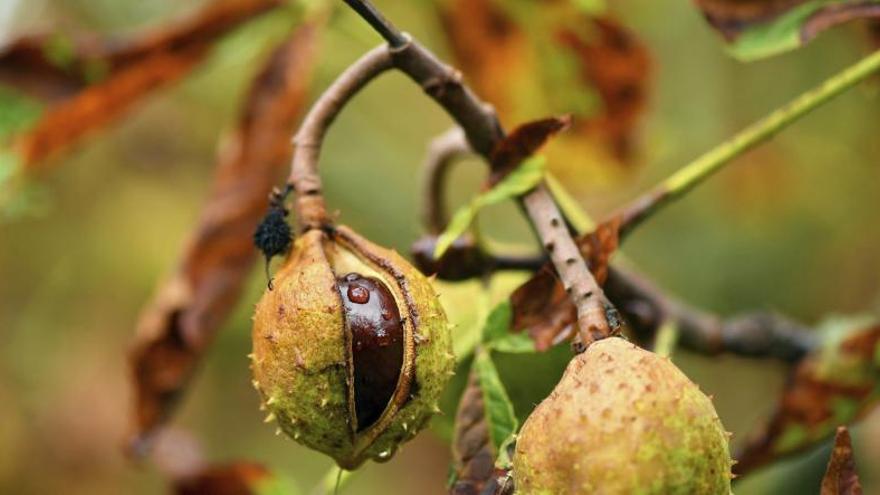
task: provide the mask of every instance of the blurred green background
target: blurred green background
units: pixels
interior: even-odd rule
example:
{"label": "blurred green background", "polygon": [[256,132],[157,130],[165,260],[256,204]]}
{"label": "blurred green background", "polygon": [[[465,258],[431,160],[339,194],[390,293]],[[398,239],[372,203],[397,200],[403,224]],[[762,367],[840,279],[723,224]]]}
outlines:
{"label": "blurred green background", "polygon": [[[44,177],[34,209],[27,215],[0,226],[0,493],[35,494],[161,493],[164,483],[152,466],[130,466],[120,453],[130,398],[124,356],[140,309],[175,262],[209,187],[217,138],[232,125],[243,92],[269,47],[284,34],[286,17],[270,13],[227,38],[188,79],[148,99],[120,123],[88,139]],[[811,325],[829,314],[880,310],[880,169],[880,102],[875,80],[833,101],[736,163],[639,229],[622,251],[660,284],[689,302],[724,315],[747,309],[775,309]],[[641,164],[597,179],[591,171],[566,176],[584,207],[598,218],[761,115],[857,59],[867,49],[859,30],[842,28],[825,35],[803,50],[746,66],[726,56],[719,39],[688,1],[618,0],[612,10],[650,46],[655,66],[650,109],[641,129]],[[403,77],[392,73],[365,90],[342,115],[326,143],[322,168],[329,204],[341,212],[341,220],[376,242],[404,251],[421,234],[417,218],[419,166],[428,139],[449,127],[448,118]],[[213,347],[181,407],[176,422],[197,434],[212,460],[251,459],[266,463],[309,491],[331,467],[331,460],[297,445],[262,423],[248,370],[250,312],[264,286],[264,276],[256,269],[246,292]],[[0,35],[8,36],[45,26],[118,34],[158,23],[197,7],[200,2],[113,0],[2,0],[0,6]],[[679,352],[674,359],[714,398],[723,421],[738,442],[769,411],[785,377],[780,365],[730,358],[704,358]],[[449,412],[389,463],[366,465],[341,493],[443,493],[449,462]],[[552,388],[569,354],[565,348],[543,356],[503,356],[498,363],[521,417]],[[349,63],[379,41],[351,12],[339,11],[325,34],[314,91],[323,88]],[[749,477],[736,487],[736,493],[817,493],[828,453],[827,446]],[[438,22],[425,2],[375,1],[391,19],[441,54],[449,53]],[[880,413],[874,413],[852,431],[866,494],[880,491]],[[512,205],[487,210],[480,225],[492,237],[529,248],[533,243],[527,225]],[[441,287],[448,310],[464,332],[484,311],[474,283]],[[455,171],[453,201],[463,202],[479,188],[484,168],[463,165]],[[521,276],[510,275],[494,283],[496,299]],[[454,386],[446,403],[455,407]],[[525,362],[531,376],[518,374]]]}

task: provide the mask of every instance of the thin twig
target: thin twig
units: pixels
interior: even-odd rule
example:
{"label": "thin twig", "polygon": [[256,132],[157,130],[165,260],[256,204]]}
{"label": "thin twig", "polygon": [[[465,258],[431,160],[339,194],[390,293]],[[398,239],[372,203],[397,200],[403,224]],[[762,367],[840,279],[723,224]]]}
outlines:
{"label": "thin twig", "polygon": [[429,145],[423,167],[423,225],[430,234],[439,235],[446,226],[448,221],[446,203],[446,178],[451,167],[458,158],[471,153],[467,140],[461,128],[455,127],[433,139]]}
{"label": "thin twig", "polygon": [[618,214],[622,216],[621,235],[625,235],[631,231],[645,219],[651,216],[668,204],[681,197],[732,160],[770,138],[805,115],[868,77],[880,69],[880,51],[877,51],[828,79],[819,86],[804,93],[789,103],[756,122],[729,140],[722,143],[685,166],[647,192],[619,210]]}
{"label": "thin twig", "polygon": [[809,328],[791,321],[777,314],[762,312],[747,313],[729,319],[725,319],[684,304],[666,295],[646,279],[631,271],[611,266],[605,286],[606,293],[631,325],[638,339],[644,343],[652,340],[658,328],[665,322],[670,320],[676,323],[679,331],[679,344],[684,348],[703,355],[716,355],[725,353],[754,358],[772,358],[791,363],[797,362],[818,345],[817,339]]}
{"label": "thin twig", "polygon": [[328,224],[326,208],[321,190],[321,181],[317,169],[320,151],[326,132],[340,111],[350,99],[372,79],[392,67],[392,63],[388,47],[383,45],[368,52],[341,74],[328,89],[324,91],[308,113],[294,139],[295,148],[289,181],[296,193],[295,209],[301,231],[324,227]]}
{"label": "thin twig", "polygon": [[391,47],[400,47],[406,44],[407,38],[384,17],[379,10],[374,7],[369,1],[363,0],[343,0],[364,19],[388,42]]}

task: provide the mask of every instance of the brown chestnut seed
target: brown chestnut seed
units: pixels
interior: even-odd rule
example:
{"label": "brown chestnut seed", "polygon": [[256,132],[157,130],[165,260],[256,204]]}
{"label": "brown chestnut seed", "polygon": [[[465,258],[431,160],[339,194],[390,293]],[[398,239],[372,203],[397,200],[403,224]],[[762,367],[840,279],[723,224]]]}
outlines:
{"label": "brown chestnut seed", "polygon": [[396,389],[403,366],[403,328],[398,310],[390,290],[378,279],[352,273],[337,280],[344,307],[346,325],[352,336],[352,353],[354,372],[354,394],[357,425],[356,431],[362,431],[376,422],[390,402]]}

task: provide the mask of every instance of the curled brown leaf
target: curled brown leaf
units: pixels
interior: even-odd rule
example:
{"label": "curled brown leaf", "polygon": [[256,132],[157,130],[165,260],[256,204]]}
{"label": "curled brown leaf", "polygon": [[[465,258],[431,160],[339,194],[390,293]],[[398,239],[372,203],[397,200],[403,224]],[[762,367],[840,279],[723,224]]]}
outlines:
{"label": "curled brown leaf", "polygon": [[560,117],[554,117],[537,120],[520,125],[511,132],[503,139],[497,143],[492,151],[490,159],[492,171],[488,179],[488,187],[492,187],[499,182],[512,171],[524,160],[539,150],[547,141],[551,137],[571,125],[572,117],[567,115]]}
{"label": "curled brown leaf", "polygon": [[219,153],[213,188],[195,229],[172,276],[157,289],[156,296],[143,310],[130,356],[135,390],[134,447],[165,421],[205,349],[237,300],[245,278],[252,268],[257,253],[250,242],[253,231],[265,211],[268,194],[290,158],[290,136],[296,120],[304,106],[316,49],[316,26],[306,24],[276,49],[252,85],[243,106],[235,132]]}
{"label": "curled brown leaf", "polygon": [[[90,132],[105,126],[118,118],[133,105],[155,90],[181,78],[205,58],[214,42],[233,28],[252,18],[281,4],[281,0],[224,0],[209,3],[207,7],[181,23],[149,32],[139,37],[123,41],[88,39],[67,42],[56,35],[26,37],[12,43],[0,55],[0,81],[32,93],[53,103],[36,123],[13,140],[13,148],[26,168],[35,168],[48,157],[68,147]],[[51,56],[53,43],[69,43],[64,56],[59,58]]]}

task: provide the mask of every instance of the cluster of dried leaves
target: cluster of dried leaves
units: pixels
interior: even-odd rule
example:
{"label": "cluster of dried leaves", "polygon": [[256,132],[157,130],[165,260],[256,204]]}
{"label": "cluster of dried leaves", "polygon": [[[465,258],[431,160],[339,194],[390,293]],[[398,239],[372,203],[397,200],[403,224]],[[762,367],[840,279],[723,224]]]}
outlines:
{"label": "cluster of dried leaves", "polygon": [[[143,309],[130,355],[135,396],[131,452],[145,455],[153,433],[168,417],[220,325],[235,306],[240,290],[257,257],[250,236],[265,211],[267,197],[290,160],[290,136],[305,105],[317,49],[317,19],[302,25],[273,50],[252,83],[243,102],[235,127],[219,146],[213,185],[198,222],[172,275],[157,289],[155,298]],[[56,36],[29,36],[13,42],[0,56],[0,81],[49,102],[48,108],[34,125],[14,137],[12,148],[26,172],[45,168],[46,158],[66,150],[88,134],[106,126],[155,91],[183,77],[204,60],[215,43],[234,28],[284,3],[279,0],[220,0],[182,21],[126,40],[93,39],[61,40]],[[182,494],[255,494],[270,476],[264,468],[246,462],[204,467],[175,479],[175,491]]]}
{"label": "cluster of dried leaves", "polygon": [[[590,169],[595,173],[602,173],[597,164],[624,164],[632,160],[637,126],[647,107],[651,70],[651,60],[647,47],[634,33],[608,14],[596,12],[575,2],[501,2],[490,0],[437,0],[436,6],[452,48],[455,60],[477,92],[493,104],[503,120],[523,122],[548,113],[572,113],[571,130],[559,139],[547,153],[551,162],[572,172]],[[523,94],[544,95],[533,99],[523,98]]]}
{"label": "cluster of dried leaves", "polygon": [[14,41],[0,55],[0,81],[48,102],[50,106],[32,127],[16,136],[12,147],[25,168],[34,168],[47,164],[46,159],[72,145],[85,136],[111,123],[154,91],[182,78],[204,59],[216,41],[235,27],[281,4],[281,0],[223,0],[211,4],[191,17],[175,25],[163,27],[133,39],[113,40],[88,38],[68,39],[56,34],[29,36]]}
{"label": "cluster of dried leaves", "polygon": [[267,197],[290,158],[289,136],[297,118],[303,109],[316,47],[315,26],[305,25],[275,50],[253,83],[242,108],[236,129],[219,152],[213,188],[201,214],[198,227],[189,241],[176,270],[143,311],[131,355],[135,377],[137,404],[137,418],[134,435],[139,439],[161,424],[167,416],[206,348],[237,300],[244,280],[254,264],[256,253],[251,241],[253,231],[265,212]]}

